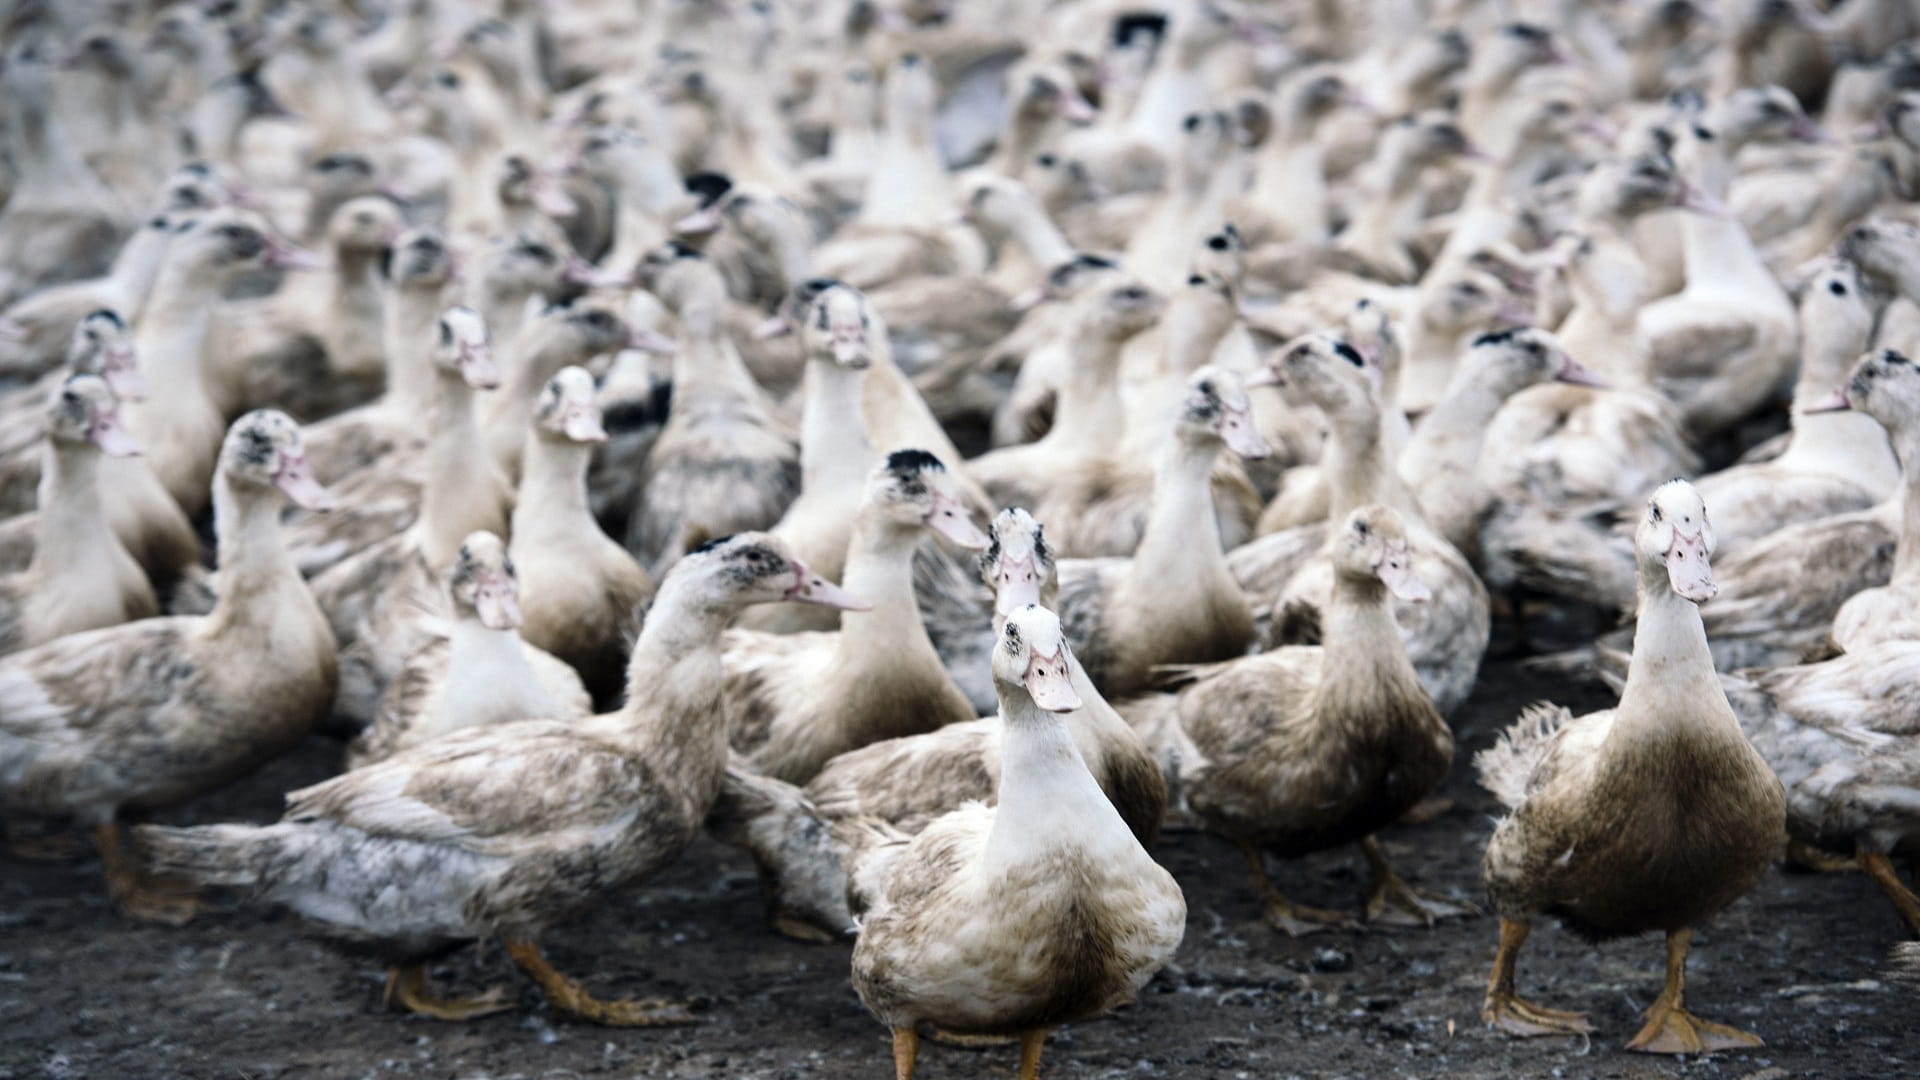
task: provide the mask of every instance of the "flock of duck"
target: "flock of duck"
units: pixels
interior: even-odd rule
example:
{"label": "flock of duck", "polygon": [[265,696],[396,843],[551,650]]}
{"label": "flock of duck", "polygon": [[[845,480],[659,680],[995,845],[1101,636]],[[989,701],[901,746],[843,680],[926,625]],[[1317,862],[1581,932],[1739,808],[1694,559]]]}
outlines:
{"label": "flock of duck", "polygon": [[[911,1077],[921,1032],[1019,1038],[1022,1078],[1035,1076],[1047,1030],[1130,1002],[1182,941],[1182,889],[1148,854],[1170,813],[1224,836],[1243,853],[1269,924],[1295,935],[1368,921],[1426,926],[1479,911],[1399,877],[1376,837],[1409,816],[1432,816],[1496,612],[1524,634],[1543,612],[1587,609],[1628,624],[1569,657],[1620,687],[1615,709],[1529,708],[1474,765],[1504,807],[1481,873],[1499,934],[1483,1017],[1516,1036],[1588,1033],[1586,1017],[1522,999],[1515,963],[1534,921],[1551,916],[1591,939],[1664,932],[1667,980],[1630,1049],[1702,1053],[1761,1041],[1687,1011],[1682,975],[1693,929],[1750,889],[1780,856],[1855,860],[1920,934],[1920,904],[1895,863],[1920,853],[1920,372],[1920,214],[1920,10],[1905,0],[1378,1],[1070,0],[1061,3],[348,0],[40,3],[6,4],[0,240],[0,564],[0,809],[17,852],[61,846],[48,821],[90,828],[112,897],[129,916],[185,922],[201,885],[245,887],[383,958],[390,1005],[452,1021],[513,1007],[510,995],[442,996],[426,966],[454,946],[492,939],[562,1015],[619,1026],[686,1022],[686,1002],[602,999],[543,958],[541,934],[670,864],[704,828],[753,855],[779,932],[853,943],[851,981]],[[319,729],[347,741],[345,772],[290,795],[279,823],[122,827],[240,779]],[[1374,870],[1362,913],[1302,906],[1269,876],[1277,859],[1353,844]]]}

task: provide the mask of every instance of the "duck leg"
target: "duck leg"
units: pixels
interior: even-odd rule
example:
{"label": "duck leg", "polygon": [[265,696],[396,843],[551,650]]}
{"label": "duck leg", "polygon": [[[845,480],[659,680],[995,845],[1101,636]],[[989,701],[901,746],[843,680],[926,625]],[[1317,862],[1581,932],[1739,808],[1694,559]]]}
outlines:
{"label": "duck leg", "polygon": [[469,998],[439,998],[427,991],[425,966],[420,963],[390,967],[383,1002],[390,1008],[397,1004],[412,1012],[440,1020],[461,1021],[505,1011],[513,1007],[503,988],[496,987],[478,996]]}
{"label": "duck leg", "polygon": [[1408,885],[1390,866],[1376,838],[1369,835],[1359,843],[1372,868],[1374,881],[1366,909],[1367,920],[1386,924],[1431,927],[1439,919],[1476,917],[1480,909],[1469,903],[1454,901]]}
{"label": "duck leg", "polygon": [[690,1010],[690,1003],[660,999],[603,1001],[593,996],[582,984],[558,971],[545,959],[537,945],[531,942],[507,942],[504,946],[510,960],[539,985],[553,1007],[564,1014],[579,1019],[611,1026],[665,1026],[697,1023],[697,1019]]}
{"label": "duck leg", "polygon": [[162,922],[176,926],[183,925],[192,919],[198,908],[197,898],[190,893],[161,891],[142,871],[135,860],[127,855],[118,824],[108,823],[93,827],[93,840],[101,858],[110,896],[124,913],[132,917]]}
{"label": "duck leg", "polygon": [[911,1026],[892,1029],[892,1045],[896,1080],[912,1080],[914,1074],[920,1038]]}
{"label": "duck leg", "polygon": [[1038,1080],[1040,1060],[1046,1037],[1048,1032],[1044,1029],[1024,1033],[1021,1038],[1021,1048],[1018,1080]]}
{"label": "duck leg", "polygon": [[1254,842],[1242,842],[1239,847],[1254,873],[1256,888],[1264,908],[1265,921],[1272,927],[1295,938],[1330,928],[1353,929],[1358,927],[1351,917],[1341,912],[1300,905],[1290,900],[1275,887],[1267,874],[1263,850]]}
{"label": "duck leg", "polygon": [[1626,1045],[1626,1049],[1650,1053],[1689,1054],[1763,1046],[1763,1041],[1756,1035],[1699,1018],[1686,1011],[1683,1002],[1685,960],[1690,949],[1692,929],[1669,932],[1667,939],[1667,976],[1662,992],[1648,1010],[1646,1024]]}
{"label": "duck leg", "polygon": [[1518,953],[1530,933],[1531,925],[1521,920],[1502,918],[1500,922],[1500,940],[1489,985],[1483,1003],[1482,1016],[1487,1025],[1521,1037],[1564,1035],[1589,1035],[1593,1030],[1584,1013],[1549,1009],[1521,1000],[1515,992],[1515,969]]}
{"label": "duck leg", "polygon": [[1887,896],[1915,934],[1920,935],[1920,897],[1899,878],[1888,855],[1861,849],[1856,854],[1856,860],[1861,868]]}

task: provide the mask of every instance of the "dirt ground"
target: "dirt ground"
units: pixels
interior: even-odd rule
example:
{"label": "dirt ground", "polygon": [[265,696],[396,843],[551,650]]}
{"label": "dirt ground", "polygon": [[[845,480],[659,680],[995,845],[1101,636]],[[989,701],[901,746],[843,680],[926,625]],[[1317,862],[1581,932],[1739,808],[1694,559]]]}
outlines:
{"label": "dirt ground", "polygon": [[[501,981],[521,987],[522,1011],[451,1025],[381,1011],[382,971],[336,950],[292,918],[224,896],[187,929],[131,924],[106,906],[96,863],[42,864],[0,858],[0,1080],[480,1078],[890,1078],[887,1034],[863,1011],[847,981],[848,947],[792,943],[766,930],[752,865],[736,852],[702,841],[666,874],[548,939],[551,958],[605,995],[697,996],[709,1002],[699,1027],[622,1031],[553,1021],[496,951],[471,950],[435,972],[445,986],[472,990]],[[1778,872],[1698,934],[1688,1000],[1701,1014],[1762,1033],[1765,1049],[1704,1059],[1654,1059],[1619,1051],[1660,984],[1662,947],[1653,936],[1592,948],[1555,927],[1541,927],[1521,959],[1522,991],[1542,1003],[1591,1011],[1599,1032],[1590,1045],[1570,1039],[1516,1042],[1482,1029],[1477,1014],[1495,930],[1486,917],[1426,931],[1337,932],[1291,941],[1265,928],[1241,861],[1225,843],[1199,832],[1172,831],[1156,851],[1185,887],[1191,918],[1177,961],[1118,1016],[1057,1031],[1048,1044],[1043,1074],[1053,1078],[1720,1077],[1765,1080],[1920,1076],[1920,994],[1883,982],[1884,957],[1903,931],[1890,907],[1861,875]],[[1458,805],[1428,824],[1391,830],[1384,841],[1404,874],[1430,888],[1473,899],[1493,802],[1471,783],[1469,757],[1526,702],[1549,695],[1580,710],[1605,704],[1603,694],[1506,663],[1489,663],[1477,695],[1456,720],[1461,746],[1447,792]],[[337,766],[338,746],[318,738],[243,785],[168,815],[175,821],[271,820],[284,790],[325,777]],[[1332,853],[1280,868],[1280,883],[1309,904],[1356,906],[1365,880],[1358,855]],[[928,1044],[920,1060],[924,1080],[1014,1075],[1014,1048],[963,1050]]]}

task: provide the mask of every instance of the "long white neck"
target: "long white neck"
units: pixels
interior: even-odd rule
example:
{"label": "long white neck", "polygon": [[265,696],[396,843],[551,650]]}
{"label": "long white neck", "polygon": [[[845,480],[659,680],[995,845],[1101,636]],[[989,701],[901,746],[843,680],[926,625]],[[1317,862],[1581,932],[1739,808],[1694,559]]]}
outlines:
{"label": "long white neck", "polygon": [[110,296],[105,305],[120,314],[130,325],[134,325],[141,316],[163,265],[171,235],[167,227],[150,225],[138,229],[115,258],[108,276],[108,292]]}
{"label": "long white neck", "polygon": [[718,309],[682,309],[681,324],[684,332],[673,362],[675,409],[684,396],[696,399],[701,393],[719,393],[733,395],[751,402],[758,403],[758,386],[744,360],[721,326]]}
{"label": "long white neck", "polygon": [[873,453],[867,437],[861,406],[863,373],[845,368],[830,360],[810,359],[805,370],[800,449],[803,491],[811,493],[858,488],[870,468]]}
{"label": "long white neck", "polygon": [[703,817],[720,787],[729,750],[721,693],[722,671],[719,638],[726,625],[738,613],[738,606],[715,604],[699,593],[712,582],[696,575],[670,574],[662,583],[644,623],[628,666],[626,702],[618,718],[632,739],[669,784],[687,785],[696,816]]}
{"label": "long white neck", "polygon": [[[1726,298],[1749,305],[1762,304],[1776,308],[1790,305],[1776,278],[1767,268],[1737,216],[1717,217],[1696,213],[1681,214],[1681,223],[1688,295]],[[1703,142],[1693,137],[1690,179],[1701,191],[1724,200],[1734,174],[1728,151],[1721,149],[1723,141]]]}
{"label": "long white neck", "polygon": [[1393,602],[1384,584],[1373,578],[1361,578],[1336,570],[1332,600],[1322,610],[1323,667],[1314,698],[1338,702],[1349,709],[1389,693],[1404,692],[1422,693],[1417,676],[1409,660],[1393,612]]}
{"label": "long white neck", "polygon": [[474,412],[474,392],[458,374],[436,369],[438,388],[437,410],[428,443],[427,462],[418,529],[431,567],[444,567],[458,549],[473,521],[472,514],[462,513],[473,499],[494,497],[489,488],[493,472],[485,438]]}
{"label": "long white neck", "polygon": [[135,404],[129,411],[136,418],[149,413],[163,413],[186,402],[205,403],[209,401],[203,359],[213,306],[218,297],[217,286],[193,268],[170,264],[162,269],[152,291],[146,311],[134,332],[140,363],[144,366],[155,395],[145,402]]}
{"label": "long white neck", "polygon": [[1121,343],[1100,335],[1076,334],[1067,345],[1071,352],[1068,375],[1058,397],[1054,423],[1040,442],[1057,447],[1096,448],[1111,440],[1124,430],[1125,411],[1117,384],[1117,370]]}
{"label": "long white neck", "polygon": [[1630,670],[1615,713],[1617,734],[1646,733],[1674,721],[1676,710],[1686,711],[1686,723],[1708,724],[1720,719],[1721,712],[1737,737],[1739,731],[1720,685],[1698,606],[1671,591],[1664,566],[1642,564],[1639,571],[1639,608]]}
{"label": "long white neck", "polygon": [[1410,441],[1400,455],[1401,460],[1419,461],[1423,470],[1456,470],[1469,474],[1483,447],[1486,428],[1505,402],[1507,395],[1489,376],[1487,368],[1463,360],[1457,367],[1445,393],[1414,430]]}
{"label": "long white neck", "polygon": [[1377,411],[1368,411],[1365,416],[1329,418],[1329,436],[1323,458],[1323,469],[1329,479],[1330,502],[1328,521],[1341,522],[1358,507],[1374,503],[1385,504],[1417,520],[1425,519],[1392,468],[1382,443],[1382,431]]}
{"label": "long white neck", "polygon": [[99,574],[103,565],[98,556],[102,543],[118,543],[106,518],[97,477],[100,453],[93,445],[76,445],[48,439],[38,493],[39,513],[34,532],[35,545],[28,572],[43,581],[67,582],[82,588],[90,583],[88,579]]}
{"label": "long white neck", "polygon": [[387,294],[383,314],[383,346],[387,363],[387,387],[383,403],[384,410],[397,417],[425,416],[433,408],[436,395],[436,378],[429,345],[434,339],[440,305],[440,286],[403,286],[394,288]]}
{"label": "long white neck", "polygon": [[529,435],[523,460],[519,494],[513,514],[513,532],[517,541],[524,533],[536,530],[545,535],[570,535],[589,536],[600,531],[588,503],[586,475],[593,453],[593,446],[533,431]]}
{"label": "long white neck", "polygon": [[446,688],[431,731],[416,731],[418,736],[429,737],[468,726],[476,713],[534,718],[563,716],[564,709],[542,685],[528,658],[521,638],[517,630],[491,630],[470,616],[457,619],[450,627]]}
{"label": "long white neck", "polygon": [[217,590],[219,599],[210,617],[221,626],[248,624],[254,615],[265,615],[272,602],[270,594],[281,588],[307,589],[282,540],[280,525],[282,498],[277,489],[248,486],[241,488],[222,472],[215,475],[212,492],[217,551]]}
{"label": "long white neck", "polygon": [[1096,861],[1137,852],[1138,844],[1091,775],[1063,716],[1038,709],[1024,689],[1001,686],[1001,771],[993,825],[986,844],[982,870],[991,879],[1025,866],[1074,854]]}
{"label": "long white neck", "polygon": [[1211,471],[1221,446],[1213,439],[1191,441],[1178,434],[1172,438],[1156,468],[1152,503],[1143,535],[1128,572],[1136,581],[1177,588],[1219,580],[1227,568],[1212,496]]}
{"label": "long white neck", "polygon": [[871,508],[864,507],[856,519],[847,552],[843,583],[846,590],[871,604],[871,610],[842,612],[836,657],[850,666],[869,667],[878,662],[897,664],[931,660],[937,667],[939,660],[928,637],[916,601],[913,579],[913,554],[925,531],[920,527],[887,520]]}

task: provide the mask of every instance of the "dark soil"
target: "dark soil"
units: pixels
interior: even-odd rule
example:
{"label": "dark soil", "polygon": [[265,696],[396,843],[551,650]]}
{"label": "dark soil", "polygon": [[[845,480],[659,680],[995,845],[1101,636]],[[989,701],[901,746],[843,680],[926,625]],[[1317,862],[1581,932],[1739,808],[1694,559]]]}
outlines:
{"label": "dark soil", "polygon": [[[473,991],[498,982],[519,987],[523,1010],[473,1022],[444,1024],[381,1010],[382,971],[332,948],[296,920],[222,895],[187,929],[134,924],[108,908],[94,861],[47,865],[0,857],[0,1080],[147,1078],[558,1078],[585,1077],[890,1078],[888,1034],[863,1011],[847,982],[848,947],[792,943],[766,929],[752,865],[736,852],[703,841],[666,874],[548,939],[551,959],[607,996],[698,996],[709,1003],[699,1027],[625,1031],[554,1021],[496,950],[472,950],[434,972],[443,989]],[[1652,936],[1590,947],[1555,927],[1541,927],[1521,957],[1521,991],[1540,1003],[1592,1012],[1596,1038],[1516,1041],[1483,1029],[1477,1014],[1495,932],[1490,918],[1420,930],[1336,932],[1290,941],[1264,926],[1243,863],[1225,843],[1203,833],[1170,830],[1156,853],[1185,886],[1191,919],[1178,960],[1118,1016],[1057,1031],[1047,1046],[1044,1074],[1054,1078],[1617,1077],[1838,1078],[1920,1076],[1920,1001],[1881,979],[1887,950],[1904,933],[1890,906],[1861,875],[1778,871],[1697,935],[1688,1003],[1703,1015],[1762,1033],[1765,1049],[1704,1059],[1656,1059],[1620,1051],[1661,982],[1662,944]],[[1473,899],[1494,803],[1471,782],[1470,757],[1528,701],[1549,696],[1580,711],[1606,704],[1601,692],[1495,662],[1459,719],[1461,748],[1447,792],[1458,805],[1429,823],[1389,830],[1384,843],[1404,875],[1431,889]],[[338,766],[338,745],[318,739],[246,783],[169,816],[183,822],[274,818],[282,791],[322,778]],[[1343,851],[1280,867],[1279,884],[1308,904],[1357,907],[1365,883],[1363,861]],[[928,1044],[920,1057],[924,1080],[1014,1075],[1015,1049],[963,1050]]]}

